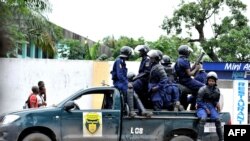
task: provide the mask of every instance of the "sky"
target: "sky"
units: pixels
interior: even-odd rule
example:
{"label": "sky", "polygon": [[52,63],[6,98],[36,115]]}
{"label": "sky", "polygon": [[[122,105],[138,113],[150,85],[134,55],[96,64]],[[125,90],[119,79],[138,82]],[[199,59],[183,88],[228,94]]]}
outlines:
{"label": "sky", "polygon": [[178,4],[175,0],[155,0],[49,0],[52,5],[52,13],[48,15],[49,20],[54,23],[62,27],[72,31],[95,41],[101,40],[105,37],[109,36],[113,36],[116,38],[123,36],[131,37],[136,38],[144,37],[146,40],[151,41],[157,40],[159,36],[167,33],[159,27],[163,22],[164,17],[168,14],[172,13],[174,6]]}
{"label": "sky", "polygon": [[[142,37],[147,41],[155,41],[162,35],[167,35],[166,31],[162,30],[160,26],[163,22],[165,16],[171,16],[174,10],[178,8],[178,4],[180,3],[180,0],[49,0],[52,5],[52,12],[48,16],[49,20],[54,23],[64,28],[95,41],[101,41],[105,37],[109,36],[113,36],[117,39],[121,36],[131,37],[135,39]],[[250,3],[248,0],[241,0],[246,4]],[[210,34],[212,34],[212,30],[210,30]],[[248,11],[248,15],[250,15],[249,10]]]}

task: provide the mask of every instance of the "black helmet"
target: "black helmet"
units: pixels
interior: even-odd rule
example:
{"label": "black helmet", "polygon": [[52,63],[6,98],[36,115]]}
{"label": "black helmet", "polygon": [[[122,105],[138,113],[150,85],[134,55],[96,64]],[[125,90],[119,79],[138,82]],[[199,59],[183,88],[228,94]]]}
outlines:
{"label": "black helmet", "polygon": [[170,57],[167,55],[163,55],[161,62],[161,64],[168,65],[168,64],[172,64],[171,61]]}
{"label": "black helmet", "polygon": [[136,76],[134,72],[129,72],[127,75],[128,81],[131,82],[132,82],[135,76]]}
{"label": "black helmet", "polygon": [[147,54],[149,57],[155,59],[156,61],[160,61],[162,57],[162,52],[158,50],[150,50]]}
{"label": "black helmet", "polygon": [[162,60],[163,56],[163,52],[159,50],[157,50],[159,55],[159,59]]}
{"label": "black helmet", "polygon": [[141,52],[143,54],[147,54],[149,51],[150,50],[148,46],[144,45],[137,45],[135,48],[135,52]]}
{"label": "black helmet", "polygon": [[125,57],[126,58],[130,57],[133,53],[133,49],[131,47],[127,46],[123,46],[120,50],[120,57]]}
{"label": "black helmet", "polygon": [[192,52],[193,52],[192,48],[191,48],[187,45],[181,45],[178,49],[179,56],[180,55],[190,56],[188,55]]}

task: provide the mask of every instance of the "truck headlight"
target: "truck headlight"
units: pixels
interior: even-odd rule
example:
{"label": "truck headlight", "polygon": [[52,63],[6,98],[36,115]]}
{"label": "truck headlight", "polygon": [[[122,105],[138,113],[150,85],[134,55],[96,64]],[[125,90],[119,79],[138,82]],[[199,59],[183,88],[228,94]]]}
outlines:
{"label": "truck headlight", "polygon": [[2,125],[5,125],[13,122],[19,119],[21,117],[17,115],[7,115],[5,116],[4,117],[1,122]]}

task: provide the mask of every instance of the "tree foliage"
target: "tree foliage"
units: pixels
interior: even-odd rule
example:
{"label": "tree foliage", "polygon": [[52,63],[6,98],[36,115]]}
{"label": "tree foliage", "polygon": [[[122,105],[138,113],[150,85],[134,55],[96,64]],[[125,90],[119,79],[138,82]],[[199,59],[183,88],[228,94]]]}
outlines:
{"label": "tree foliage", "polygon": [[65,39],[61,41],[60,41],[62,45],[66,45],[67,48],[59,49],[62,50],[62,54],[66,54],[62,56],[62,58],[76,60],[83,60],[85,55],[84,49],[84,45],[81,41],[73,39]]}
{"label": "tree foliage", "polygon": [[149,45],[150,48],[157,49],[163,52],[163,54],[170,56],[170,57],[172,60],[176,60],[178,56],[178,52],[177,50],[179,46],[182,43],[180,42],[185,42],[183,41],[179,38],[178,37],[174,37],[170,38],[166,36],[161,36],[158,40],[154,42],[150,42]]}
{"label": "tree foliage", "polygon": [[[144,39],[145,38],[134,39],[129,37],[123,36],[122,36],[118,39],[116,39],[113,37],[108,36],[103,39],[103,44],[104,44],[110,47],[110,48],[112,52],[112,57],[115,58],[118,56],[119,56],[120,52],[120,48],[124,46],[129,46],[133,48],[134,48],[138,45],[142,45],[146,43]],[[131,60],[135,60],[137,57],[132,55]]]}
{"label": "tree foliage", "polygon": [[148,42],[149,47],[152,49],[157,49],[163,52],[164,55],[168,55],[171,59],[171,61],[175,62],[175,61],[178,57],[178,50],[179,46],[184,44],[188,45],[193,49],[193,53],[191,54],[190,59],[191,62],[196,60],[197,56],[199,56],[201,54],[202,50],[201,50],[193,43],[189,43],[188,40],[180,38],[176,36],[169,37],[165,36],[161,36],[157,41],[152,42]]}
{"label": "tree foliage", "polygon": [[84,53],[84,59],[88,60],[92,60],[92,57],[91,56],[89,44],[87,42],[85,43],[84,44],[84,51],[85,55]]}
{"label": "tree foliage", "polygon": [[8,52],[16,49],[16,44],[18,43],[34,41],[37,47],[41,47],[44,51],[49,53],[49,56],[53,56],[56,51],[55,44],[56,40],[62,39],[62,29],[54,25],[47,21],[47,19],[44,15],[44,13],[52,11],[51,10],[50,4],[48,0],[2,0],[0,3],[0,47],[1,57],[5,57]]}
{"label": "tree foliage", "polygon": [[[179,35],[185,32],[190,36],[185,38],[190,42],[198,42],[203,49],[207,54],[213,61],[217,61],[221,60],[226,61],[249,61],[250,56],[245,53],[250,51],[247,47],[249,46],[249,26],[247,25],[248,19],[244,16],[242,12],[246,10],[246,5],[239,0],[195,0],[191,2],[182,1],[179,8],[175,10],[172,18],[166,17],[165,18],[162,25],[162,29],[167,31],[168,34],[175,34]],[[206,33],[209,28],[212,30],[213,34],[210,38]],[[195,29],[198,33],[198,38],[193,38]],[[226,13],[226,16],[222,17],[220,13]],[[212,25],[211,22],[212,20],[215,20]]]}
{"label": "tree foliage", "polygon": [[107,59],[107,55],[101,54],[99,51],[99,49],[101,45],[99,42],[95,43],[90,45],[85,39],[85,41],[81,41],[76,39],[64,39],[60,41],[60,46],[59,44],[58,52],[60,57],[65,59],[80,60],[105,60]]}

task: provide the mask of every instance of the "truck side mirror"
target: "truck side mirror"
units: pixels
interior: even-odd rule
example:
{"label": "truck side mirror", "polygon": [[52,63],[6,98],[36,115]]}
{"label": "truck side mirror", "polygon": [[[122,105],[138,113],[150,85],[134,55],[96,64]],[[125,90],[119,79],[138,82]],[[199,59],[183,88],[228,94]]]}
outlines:
{"label": "truck side mirror", "polygon": [[64,110],[69,111],[69,110],[74,108],[75,107],[75,103],[73,101],[70,101],[66,102],[64,106]]}

